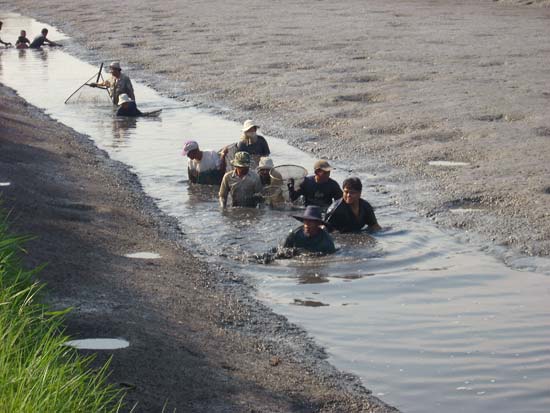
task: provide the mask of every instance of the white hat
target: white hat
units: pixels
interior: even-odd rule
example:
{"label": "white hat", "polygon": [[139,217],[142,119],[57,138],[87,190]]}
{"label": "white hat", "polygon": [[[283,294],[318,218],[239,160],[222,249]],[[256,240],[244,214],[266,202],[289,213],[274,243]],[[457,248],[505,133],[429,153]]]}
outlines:
{"label": "white hat", "polygon": [[274,164],[271,158],[269,157],[261,157],[258,165],[257,170],[268,169],[272,169],[274,166]]}
{"label": "white hat", "polygon": [[109,67],[112,68],[116,69],[121,70],[121,67],[119,62],[118,61],[114,61],[110,63]]}
{"label": "white hat", "polygon": [[119,106],[120,106],[124,103],[128,103],[134,101],[126,94],[121,94],[120,96],[119,94],[118,105]]}
{"label": "white hat", "polygon": [[199,146],[197,142],[192,140],[185,142],[183,150],[183,156],[186,156],[191,152],[199,149]]}
{"label": "white hat", "polygon": [[251,120],[249,119],[245,121],[243,125],[242,132],[245,132],[249,130],[253,127],[259,128],[259,125],[257,125]]}

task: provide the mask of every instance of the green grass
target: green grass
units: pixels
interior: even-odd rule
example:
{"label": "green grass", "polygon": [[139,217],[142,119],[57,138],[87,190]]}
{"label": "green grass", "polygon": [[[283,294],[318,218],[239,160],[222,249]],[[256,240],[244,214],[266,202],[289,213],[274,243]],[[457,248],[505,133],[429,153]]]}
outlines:
{"label": "green grass", "polygon": [[51,413],[68,412],[118,412],[122,405],[122,393],[106,383],[107,365],[95,371],[90,368],[91,358],[78,355],[76,350],[63,345],[69,338],[63,334],[63,324],[65,312],[52,312],[36,298],[42,287],[32,279],[37,271],[24,271],[21,261],[22,245],[26,238],[10,236],[5,218],[0,218],[0,413],[29,412]]}

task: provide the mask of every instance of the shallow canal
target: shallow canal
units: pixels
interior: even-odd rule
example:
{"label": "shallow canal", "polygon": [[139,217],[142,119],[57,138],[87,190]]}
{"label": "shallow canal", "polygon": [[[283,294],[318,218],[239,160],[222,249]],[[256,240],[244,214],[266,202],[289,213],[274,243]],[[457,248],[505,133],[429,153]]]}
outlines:
{"label": "shallow canal", "polygon": [[[258,283],[258,297],[292,321],[306,328],[328,351],[334,364],[359,375],[375,395],[407,412],[548,412],[550,404],[550,272],[542,267],[535,271],[510,269],[498,259],[483,252],[483,245],[462,242],[451,232],[442,231],[427,220],[394,206],[392,188],[383,176],[359,175],[366,184],[362,195],[375,206],[379,223],[388,229],[371,239],[367,236],[337,237],[338,253],[328,258],[280,260],[264,265],[247,259],[251,254],[264,252],[277,245],[296,224],[287,211],[244,209],[220,212],[215,189],[190,186],[186,176],[186,160],[181,156],[182,143],[189,139],[197,139],[204,148],[215,149],[236,141],[240,132],[240,125],[198,110],[184,103],[164,97],[134,79],[139,108],[146,111],[164,107],[161,117],[154,119],[118,120],[104,95],[64,105],[64,99],[98,69],[56,48],[39,51],[0,50],[0,81],[16,90],[26,100],[43,109],[54,118],[89,136],[112,157],[129,165],[138,175],[146,192],[156,199],[161,209],[178,219],[191,247],[203,258],[248,275]],[[280,140],[267,136],[275,164],[299,164],[310,170],[315,159]],[[3,15],[2,39],[13,41],[21,28],[32,35],[44,25],[14,14]],[[339,161],[334,176],[339,181],[350,175],[356,166]],[[64,36],[52,28],[50,38],[57,40]],[[5,175],[0,181],[9,182],[11,177]],[[264,125],[263,131],[269,134],[269,125]]]}

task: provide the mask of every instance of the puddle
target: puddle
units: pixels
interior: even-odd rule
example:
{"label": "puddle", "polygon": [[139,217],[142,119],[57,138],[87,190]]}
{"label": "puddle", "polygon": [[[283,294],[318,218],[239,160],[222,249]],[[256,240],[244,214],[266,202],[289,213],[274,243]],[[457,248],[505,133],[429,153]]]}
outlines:
{"label": "puddle", "polygon": [[157,253],[151,252],[138,252],[134,253],[131,253],[123,255],[128,258],[141,259],[160,259],[161,255]]}
{"label": "puddle", "polygon": [[471,164],[466,162],[445,161],[431,161],[427,163],[432,166],[441,166],[445,167],[450,166],[448,167],[459,166],[468,166]]}
{"label": "puddle", "polygon": [[472,213],[481,212],[484,210],[477,208],[452,208],[454,209],[449,209],[450,212],[456,214],[463,214]]}
{"label": "puddle", "polygon": [[[159,95],[133,79],[141,110],[165,109],[158,119],[142,118],[127,122],[114,119],[112,107],[99,99],[64,105],[62,101],[98,69],[57,49],[20,52],[7,49],[0,51],[0,81],[59,121],[90,137],[113,158],[128,164],[139,177],[145,191],[156,200],[162,210],[178,219],[190,248],[203,259],[256,279],[259,298],[292,321],[304,327],[330,353],[330,361],[338,367],[358,374],[375,394],[384,394],[384,400],[408,412],[464,412],[511,411],[547,412],[550,401],[550,319],[548,315],[550,299],[550,267],[546,259],[525,257],[520,260],[522,271],[514,270],[483,252],[484,245],[467,244],[440,230],[425,219],[397,207],[388,193],[395,183],[386,182],[384,175],[370,176],[363,195],[374,206],[380,223],[388,229],[371,237],[365,234],[351,237],[335,236],[338,251],[334,256],[277,260],[267,265],[251,262],[250,256],[265,253],[280,242],[297,223],[290,217],[291,211],[262,209],[219,210],[216,188],[188,185],[186,173],[186,161],[181,155],[181,144],[190,138],[197,139],[204,149],[217,149],[238,139],[241,126]],[[269,135],[269,124],[260,130],[269,141],[275,165],[298,164],[310,170],[315,158]],[[2,39],[16,38],[20,27],[42,27],[42,23],[12,14],[5,14]],[[337,161],[333,178],[341,182],[350,170],[367,171],[367,159],[362,166]],[[468,166],[462,162],[434,161],[439,166]],[[457,387],[471,387],[472,391],[457,390]],[[51,38],[60,38],[52,27]]]}
{"label": "puddle", "polygon": [[72,340],[63,344],[77,349],[88,350],[114,350],[126,348],[131,344],[129,342],[123,339],[107,338],[92,338],[88,339]]}
{"label": "puddle", "polygon": [[0,187],[6,187],[11,185],[11,183],[9,182],[0,182]]}

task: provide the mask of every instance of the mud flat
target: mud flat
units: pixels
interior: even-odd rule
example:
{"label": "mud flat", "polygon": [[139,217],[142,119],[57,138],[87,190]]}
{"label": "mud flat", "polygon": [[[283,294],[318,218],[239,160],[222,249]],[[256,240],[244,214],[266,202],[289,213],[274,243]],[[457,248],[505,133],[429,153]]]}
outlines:
{"label": "mud flat", "polygon": [[[376,172],[377,168],[395,167],[394,180],[406,183],[401,202],[444,225],[477,231],[491,244],[508,246],[528,255],[550,255],[550,216],[547,206],[550,200],[550,125],[547,114],[550,103],[550,73],[547,69],[550,58],[550,1],[522,1],[482,2],[350,0],[339,4],[309,0],[260,3],[252,1],[148,1],[94,2],[53,0],[39,10],[31,0],[12,2],[0,1],[1,9],[21,12],[62,28],[77,44],[87,46],[86,58],[92,61],[120,59],[134,78],[141,78],[167,94],[219,110],[226,117],[240,120],[253,116],[269,134],[284,137],[296,145],[316,154],[352,163],[355,171]],[[476,209],[476,213],[455,214],[450,209]],[[442,167],[432,162],[454,163],[455,167]],[[70,51],[82,54],[80,47]]]}
{"label": "mud flat", "polygon": [[[123,165],[110,159],[87,138],[54,121],[1,85],[0,90],[0,181],[11,183],[0,188],[3,207],[13,210],[11,218],[17,232],[38,235],[28,246],[27,265],[49,262],[39,277],[47,283],[48,300],[58,308],[74,307],[68,318],[68,332],[76,339],[99,338],[121,338],[129,342],[129,348],[98,352],[98,363],[113,355],[111,381],[128,390],[128,406],[138,403],[136,411],[160,411],[165,407],[169,410],[205,412],[240,411],[306,412],[315,411],[396,412],[370,394],[355,376],[339,372],[324,360],[327,356],[304,332],[253,299],[251,287],[240,277],[206,265],[181,246],[182,235],[174,221],[159,212],[151,199],[144,195],[136,177]],[[149,252],[135,257],[126,254]]]}

